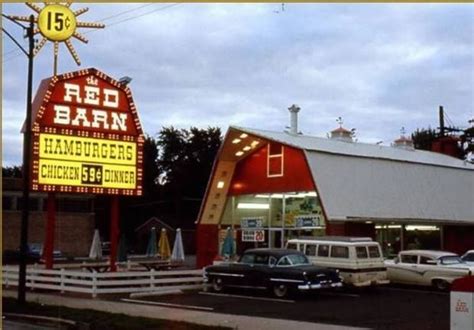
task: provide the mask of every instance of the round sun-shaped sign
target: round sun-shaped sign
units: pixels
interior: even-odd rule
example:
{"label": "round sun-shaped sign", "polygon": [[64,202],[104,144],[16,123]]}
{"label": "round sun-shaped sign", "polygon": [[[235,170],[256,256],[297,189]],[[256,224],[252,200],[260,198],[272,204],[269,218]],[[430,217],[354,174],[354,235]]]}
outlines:
{"label": "round sun-shaped sign", "polygon": [[76,18],[73,12],[67,7],[55,4],[53,5],[48,5],[41,10],[38,16],[38,27],[42,35],[51,41],[64,41],[70,38],[75,33],[76,27]]}
{"label": "round sun-shaped sign", "polygon": [[[35,34],[40,33],[42,37],[34,49],[35,56],[49,40],[54,44],[54,49],[55,75],[56,73],[56,67],[59,44],[64,43],[77,64],[81,64],[80,60],[70,40],[74,38],[84,43],[88,42],[87,38],[76,30],[79,28],[104,28],[105,24],[79,21],[77,17],[87,12],[89,8],[84,8],[77,10],[70,10],[71,2],[64,3],[46,3],[41,7],[34,3],[26,3],[26,5],[35,11],[38,15],[34,17],[34,21],[37,25],[34,31]],[[9,15],[9,17],[17,21],[29,22],[29,16],[23,16]]]}

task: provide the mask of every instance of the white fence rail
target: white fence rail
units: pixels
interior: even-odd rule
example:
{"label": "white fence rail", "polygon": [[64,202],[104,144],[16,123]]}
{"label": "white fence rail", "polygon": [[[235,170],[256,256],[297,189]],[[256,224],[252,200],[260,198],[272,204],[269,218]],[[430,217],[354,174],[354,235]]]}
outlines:
{"label": "white fence rail", "polygon": [[[26,287],[32,289],[44,289],[60,291],[61,293],[70,292],[88,293],[95,297],[99,294],[122,293],[151,292],[152,291],[167,290],[171,287],[184,289],[201,288],[203,284],[202,270],[183,270],[157,271],[153,270],[147,271],[115,272],[102,273],[85,271],[59,270],[49,270],[27,267]],[[2,283],[5,287],[14,286],[18,286],[19,272],[19,267],[4,265],[2,268]]]}

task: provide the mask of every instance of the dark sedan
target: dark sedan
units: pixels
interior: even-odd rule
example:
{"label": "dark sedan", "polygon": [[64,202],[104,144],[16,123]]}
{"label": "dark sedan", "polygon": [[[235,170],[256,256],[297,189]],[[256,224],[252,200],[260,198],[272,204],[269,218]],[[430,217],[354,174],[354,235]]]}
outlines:
{"label": "dark sedan", "polygon": [[338,272],[324,268],[312,265],[304,254],[298,251],[281,249],[251,249],[246,251],[240,258],[239,262],[216,265],[206,267],[204,271],[204,281],[212,286],[213,290],[217,292],[222,291],[225,286],[248,287],[259,289],[269,289],[273,291],[274,295],[281,298],[287,295],[289,290],[300,291],[305,291],[321,289],[342,287],[342,280]]}

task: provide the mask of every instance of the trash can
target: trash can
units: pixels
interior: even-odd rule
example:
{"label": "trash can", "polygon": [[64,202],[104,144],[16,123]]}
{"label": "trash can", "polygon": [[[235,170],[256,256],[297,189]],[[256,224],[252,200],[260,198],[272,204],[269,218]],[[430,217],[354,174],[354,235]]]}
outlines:
{"label": "trash can", "polygon": [[474,304],[474,276],[468,276],[454,280],[451,287],[450,300],[450,330],[470,330],[474,329],[474,314],[473,310]]}

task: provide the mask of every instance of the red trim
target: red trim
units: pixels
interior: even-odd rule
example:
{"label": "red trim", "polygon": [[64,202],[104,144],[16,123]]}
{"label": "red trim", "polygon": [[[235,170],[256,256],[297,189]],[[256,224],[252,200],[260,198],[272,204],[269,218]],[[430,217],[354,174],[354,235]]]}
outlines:
{"label": "red trim", "polygon": [[474,276],[468,276],[454,280],[451,287],[451,291],[462,292],[469,292],[474,293]]}
{"label": "red trim", "polygon": [[256,194],[257,193],[278,193],[292,191],[310,191],[314,190],[314,185],[311,173],[308,167],[303,151],[300,149],[293,148],[285,145],[283,158],[284,164],[283,175],[276,177],[267,177],[267,160],[268,148],[261,148],[237,163],[232,180],[228,195]]}
{"label": "red trim", "polygon": [[196,268],[202,268],[213,263],[214,258],[219,254],[218,249],[218,239],[219,237],[218,232],[219,230],[218,225],[208,224],[198,224],[196,234],[197,251],[196,258]]}
{"label": "red trim", "polygon": [[120,230],[119,225],[119,196],[111,196],[111,207],[110,230],[110,271],[115,272],[116,270],[116,262],[118,242]]}

